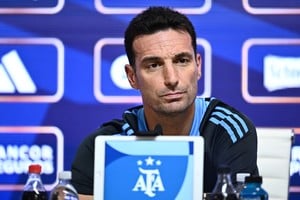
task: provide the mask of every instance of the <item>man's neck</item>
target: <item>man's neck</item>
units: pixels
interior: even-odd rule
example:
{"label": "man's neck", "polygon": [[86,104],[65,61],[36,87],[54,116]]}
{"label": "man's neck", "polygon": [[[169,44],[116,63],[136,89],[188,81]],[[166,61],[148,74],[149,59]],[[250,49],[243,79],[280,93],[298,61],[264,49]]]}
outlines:
{"label": "man's neck", "polygon": [[150,119],[146,117],[148,116],[145,116],[149,130],[154,130],[157,125],[157,124],[161,124],[162,130],[163,135],[189,135],[192,125],[194,117],[194,106],[189,112],[185,112],[176,114],[164,115],[151,115]]}

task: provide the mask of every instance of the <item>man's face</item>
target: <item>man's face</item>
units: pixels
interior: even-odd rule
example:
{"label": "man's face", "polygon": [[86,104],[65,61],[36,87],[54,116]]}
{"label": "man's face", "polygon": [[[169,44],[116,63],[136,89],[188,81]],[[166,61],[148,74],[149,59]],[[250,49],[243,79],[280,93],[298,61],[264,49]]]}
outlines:
{"label": "man's face", "polygon": [[201,59],[199,54],[195,55],[192,45],[191,38],[189,34],[185,32],[181,32],[170,29],[149,35],[143,35],[136,38],[133,43],[133,47],[135,54],[135,65],[136,70],[134,71],[132,67],[128,65],[126,67],[127,76],[132,87],[140,90],[141,93],[145,111],[168,115],[183,112],[189,108],[192,105],[197,94],[197,84],[201,74]]}

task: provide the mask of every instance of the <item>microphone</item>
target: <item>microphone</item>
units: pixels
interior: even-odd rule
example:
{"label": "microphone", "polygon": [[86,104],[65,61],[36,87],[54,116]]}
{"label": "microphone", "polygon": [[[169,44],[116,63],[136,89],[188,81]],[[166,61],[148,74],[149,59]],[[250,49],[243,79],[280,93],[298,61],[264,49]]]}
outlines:
{"label": "microphone", "polygon": [[137,136],[153,136],[151,137],[156,136],[163,135],[163,133],[162,126],[159,124],[157,124],[154,129],[154,130],[147,131],[141,132],[139,131],[134,134]]}
{"label": "microphone", "polygon": [[157,124],[154,129],[154,133],[155,132],[159,135],[163,135],[163,133],[162,126],[159,124]]}

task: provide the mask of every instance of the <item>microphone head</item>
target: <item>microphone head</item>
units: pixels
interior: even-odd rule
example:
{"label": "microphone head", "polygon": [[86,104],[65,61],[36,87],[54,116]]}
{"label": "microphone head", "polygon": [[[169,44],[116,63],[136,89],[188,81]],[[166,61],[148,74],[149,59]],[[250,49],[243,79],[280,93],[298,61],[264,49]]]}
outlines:
{"label": "microphone head", "polygon": [[162,126],[159,124],[157,124],[154,129],[155,130],[142,132],[139,131],[135,133],[135,135],[140,136],[156,136],[163,135],[163,133]]}
{"label": "microphone head", "polygon": [[157,124],[154,129],[154,132],[158,134],[156,135],[163,135],[163,133],[162,126],[159,124]]}

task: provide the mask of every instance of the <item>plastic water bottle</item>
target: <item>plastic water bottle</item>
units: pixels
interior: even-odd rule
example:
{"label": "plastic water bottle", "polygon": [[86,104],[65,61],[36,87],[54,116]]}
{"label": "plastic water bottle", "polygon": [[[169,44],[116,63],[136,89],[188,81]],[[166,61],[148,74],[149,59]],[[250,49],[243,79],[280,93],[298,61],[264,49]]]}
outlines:
{"label": "plastic water bottle", "polygon": [[250,173],[237,173],[236,176],[236,183],[235,188],[237,193],[239,194],[243,189],[245,185],[245,178],[248,176],[250,176]]}
{"label": "plastic water bottle", "polygon": [[64,172],[60,172],[58,176],[59,181],[58,183],[51,192],[50,195],[50,200],[79,200],[78,194],[76,190],[71,183],[71,172],[69,171],[62,171]]}
{"label": "plastic water bottle", "polygon": [[47,193],[44,186],[40,176],[41,170],[41,165],[37,164],[30,164],[28,170],[28,178],[24,187],[24,189],[22,195],[22,200],[47,200]]}
{"label": "plastic water bottle", "polygon": [[239,196],[240,200],[268,200],[268,193],[263,189],[261,185],[262,183],[262,177],[260,176],[249,176],[245,178],[245,186],[243,190],[241,191]]}
{"label": "plastic water bottle", "polygon": [[231,176],[231,169],[227,166],[221,166],[218,168],[218,172],[217,181],[214,188],[212,192],[207,199],[214,200],[238,200],[238,196],[236,191],[232,183]]}

